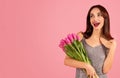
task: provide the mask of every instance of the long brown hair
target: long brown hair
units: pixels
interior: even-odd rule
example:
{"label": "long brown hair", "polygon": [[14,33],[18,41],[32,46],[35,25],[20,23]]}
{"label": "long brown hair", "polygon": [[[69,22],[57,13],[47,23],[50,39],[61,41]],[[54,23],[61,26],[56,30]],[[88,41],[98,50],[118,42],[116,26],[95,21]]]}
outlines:
{"label": "long brown hair", "polygon": [[110,22],[109,15],[107,11],[103,6],[99,5],[96,5],[92,6],[88,12],[87,16],[86,27],[87,25],[86,30],[83,34],[83,35],[86,39],[90,37],[92,35],[93,29],[93,28],[90,22],[90,13],[93,8],[98,8],[101,12],[102,15],[104,19],[104,24],[102,28],[102,33],[103,37],[104,37],[108,40],[113,39],[113,38],[110,33]]}

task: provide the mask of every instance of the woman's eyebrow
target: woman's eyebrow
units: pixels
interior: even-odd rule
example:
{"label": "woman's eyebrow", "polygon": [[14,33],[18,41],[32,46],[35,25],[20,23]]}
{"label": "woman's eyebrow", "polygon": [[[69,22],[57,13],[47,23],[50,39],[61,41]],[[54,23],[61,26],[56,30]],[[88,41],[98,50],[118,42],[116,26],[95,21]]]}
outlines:
{"label": "woman's eyebrow", "polygon": [[92,13],[90,13],[90,15],[95,15]]}

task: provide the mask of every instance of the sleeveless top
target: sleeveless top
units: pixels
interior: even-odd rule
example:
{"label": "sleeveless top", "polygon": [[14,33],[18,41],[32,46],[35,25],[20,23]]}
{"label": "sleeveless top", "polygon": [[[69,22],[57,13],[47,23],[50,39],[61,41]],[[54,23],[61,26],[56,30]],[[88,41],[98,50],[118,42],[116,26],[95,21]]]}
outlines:
{"label": "sleeveless top", "polygon": [[[107,75],[103,73],[103,69],[102,71],[103,68],[103,65],[108,52],[108,48],[107,48],[103,45],[102,44],[97,46],[93,47],[88,44],[87,43],[85,40],[85,38],[84,38],[80,41],[82,42],[84,47],[85,47],[87,54],[91,62],[91,64],[94,68],[96,72],[99,77],[100,78],[107,78]],[[81,70],[83,69],[77,68],[76,69],[76,78],[87,78],[87,74],[83,71]]]}

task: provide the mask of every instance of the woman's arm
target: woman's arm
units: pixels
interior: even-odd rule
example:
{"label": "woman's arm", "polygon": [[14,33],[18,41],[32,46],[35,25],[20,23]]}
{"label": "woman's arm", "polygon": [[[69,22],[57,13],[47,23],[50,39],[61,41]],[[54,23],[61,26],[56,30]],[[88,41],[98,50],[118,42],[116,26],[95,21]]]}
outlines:
{"label": "woman's arm", "polygon": [[105,39],[101,39],[104,45],[108,48],[109,48],[109,50],[106,58],[103,66],[103,73],[106,73],[111,69],[113,61],[115,51],[116,45],[116,44],[115,40],[105,41]]}
{"label": "woman's arm", "polygon": [[82,68],[86,70],[86,74],[89,76],[91,77],[89,78],[94,78],[92,77],[97,76],[95,69],[89,64],[88,64],[84,62],[78,61],[73,59],[68,56],[66,56],[64,60],[64,65],[65,65],[76,68]]}
{"label": "woman's arm", "polygon": [[116,42],[113,40],[111,43],[111,45],[109,49],[109,51],[107,55],[107,57],[104,63],[103,68],[103,73],[106,73],[111,69],[113,61],[115,50],[116,46]]}
{"label": "woman's arm", "polygon": [[[65,65],[76,68],[82,68],[86,70],[87,76],[88,74],[91,78],[95,75],[97,75],[94,68],[89,64],[88,64],[84,62],[78,61],[69,57],[70,56],[66,56],[64,60],[64,65]],[[82,33],[80,32],[76,34],[82,39],[83,37]]]}
{"label": "woman's arm", "polygon": [[86,66],[87,65],[83,62],[78,61],[73,59],[68,56],[66,56],[64,60],[64,65],[65,65],[76,68],[85,68]]}
{"label": "woman's arm", "polygon": [[[64,60],[64,63],[65,65],[77,68],[85,68],[85,63],[83,62],[78,61],[73,59],[68,56],[66,56]],[[78,32],[77,34],[82,40],[83,36],[81,32]]]}

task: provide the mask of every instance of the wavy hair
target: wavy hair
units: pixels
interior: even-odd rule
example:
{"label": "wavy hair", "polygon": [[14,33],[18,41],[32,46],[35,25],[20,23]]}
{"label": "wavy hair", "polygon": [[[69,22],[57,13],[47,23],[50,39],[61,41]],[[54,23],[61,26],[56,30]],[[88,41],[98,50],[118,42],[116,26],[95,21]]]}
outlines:
{"label": "wavy hair", "polygon": [[102,33],[101,33],[103,36],[104,37],[108,40],[113,39],[113,38],[110,33],[110,20],[109,15],[107,11],[103,6],[99,5],[95,5],[91,7],[88,12],[87,17],[86,26],[86,30],[87,31],[83,32],[83,36],[87,39],[88,38],[92,35],[93,29],[93,28],[90,22],[90,13],[92,9],[97,8],[99,9],[104,19],[104,24],[102,28]]}

